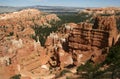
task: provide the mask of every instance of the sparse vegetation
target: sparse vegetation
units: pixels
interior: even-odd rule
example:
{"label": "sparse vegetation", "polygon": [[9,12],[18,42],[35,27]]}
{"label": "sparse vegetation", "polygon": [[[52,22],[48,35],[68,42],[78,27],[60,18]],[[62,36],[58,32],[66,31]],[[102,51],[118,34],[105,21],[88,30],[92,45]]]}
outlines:
{"label": "sparse vegetation", "polygon": [[58,30],[63,24],[73,22],[77,23],[86,21],[86,20],[91,18],[92,16],[93,15],[84,14],[86,13],[83,13],[79,14],[74,14],[62,15],[58,15],[58,17],[62,20],[58,22],[51,21],[49,24],[51,25],[51,27],[45,26],[41,26],[35,25],[35,28],[33,25],[33,30],[34,28],[36,34],[37,35],[33,36],[33,39],[37,40],[37,38],[35,37],[39,36],[39,41],[40,41],[42,46],[44,46],[44,44],[48,35],[52,32],[54,32],[58,31]]}
{"label": "sparse vegetation", "polygon": [[117,13],[115,15],[119,16],[117,15],[120,15],[120,12]]}
{"label": "sparse vegetation", "polygon": [[[82,65],[77,68],[78,75],[79,74],[83,76],[87,79],[87,78],[92,79],[100,79],[106,77],[104,78],[108,78],[108,77],[113,79],[120,78],[119,74],[120,76],[120,67],[119,69],[120,65],[120,46],[117,45],[112,47],[111,46],[110,51],[107,56],[105,61],[103,63],[96,65],[94,65],[88,61],[85,65]],[[108,68],[104,70],[100,70],[100,67],[104,67],[102,66],[106,65],[110,66]],[[81,72],[86,72],[84,73]]]}
{"label": "sparse vegetation", "polygon": [[79,14],[74,14],[68,15],[70,14],[66,15],[58,15],[58,16],[61,20],[63,24],[65,23],[74,22],[75,23],[84,22],[92,17],[93,16],[86,13],[81,13]]}
{"label": "sparse vegetation", "polygon": [[119,17],[116,22],[118,30],[120,31],[120,16],[116,16]]}
{"label": "sparse vegetation", "polygon": [[66,73],[70,73],[70,71],[68,70],[63,70],[60,72],[60,76],[62,76],[66,74]]}
{"label": "sparse vegetation", "polygon": [[13,76],[9,79],[20,79],[21,75],[19,74]]}
{"label": "sparse vegetation", "polygon": [[51,27],[46,26],[42,27],[44,26],[34,27],[32,28],[36,31],[35,32],[36,35],[32,37],[36,40],[38,39],[35,37],[39,36],[39,41],[40,41],[42,46],[44,46],[44,44],[48,35],[53,32],[56,32],[59,28],[59,27],[61,24],[61,22],[57,22],[57,23],[52,22],[50,23]]}
{"label": "sparse vegetation", "polygon": [[[113,14],[107,14],[107,12],[102,12],[102,9],[101,9],[97,11],[97,9],[93,10],[93,12],[89,12],[93,9],[88,9],[88,14],[86,10],[85,9],[82,13],[80,12],[79,14],[75,12],[73,13],[65,12],[65,14],[61,13],[63,12],[58,13],[58,16],[54,15],[49,15],[49,13],[45,13],[35,9],[27,9],[29,10],[25,10],[8,14],[4,14],[0,16],[1,20],[0,35],[1,35],[0,42],[1,40],[0,49],[1,47],[0,53],[1,67],[0,69],[2,70],[1,74],[3,74],[3,78],[8,76],[11,78],[8,79],[19,79],[23,78],[22,75],[18,74],[13,74],[12,77],[10,76],[9,71],[12,73],[19,71],[21,71],[21,69],[25,69],[25,71],[32,74],[32,77],[41,78],[46,78],[51,77],[55,78],[78,79],[104,79],[119,79],[120,77],[120,38],[117,42],[113,47],[109,47],[109,43],[116,41],[117,39],[110,40],[108,39],[115,36],[119,36],[116,29],[116,28],[116,23],[118,28],[120,31],[120,13],[115,14],[114,11],[108,11],[108,13],[110,12]],[[39,40],[42,46],[46,43],[46,47],[42,47],[38,45],[39,43],[34,41],[38,41]],[[52,39],[52,40],[46,42],[46,38],[50,35]],[[85,64],[83,65],[78,66],[79,62]],[[85,61],[89,58],[91,58],[91,60],[87,61]],[[17,66],[18,70],[16,71],[15,67],[16,68]],[[112,15],[115,17],[108,17]],[[60,40],[54,38],[59,38],[60,36]],[[31,77],[28,75],[26,75],[26,77]],[[103,61],[105,58],[106,57],[106,61]],[[112,26],[115,29],[112,30]],[[77,74],[76,71],[76,66],[77,68]],[[94,64],[96,63],[101,63],[99,64]],[[3,67],[6,65],[8,67]],[[3,73],[4,70],[8,70],[4,72]],[[105,13],[106,14],[101,14],[101,13]],[[80,23],[80,22],[84,22],[85,23]],[[99,13],[100,11],[100,14],[96,14]],[[64,11],[64,6],[63,9]],[[98,16],[101,15],[100,17]],[[61,20],[58,19],[60,18]],[[51,33],[54,32],[56,33]]]}
{"label": "sparse vegetation", "polygon": [[101,14],[101,16],[110,16],[114,14],[112,14]]}
{"label": "sparse vegetation", "polygon": [[116,45],[118,46],[114,46],[110,48],[110,51],[104,63],[109,64],[114,64],[119,65],[120,63],[120,46]]}

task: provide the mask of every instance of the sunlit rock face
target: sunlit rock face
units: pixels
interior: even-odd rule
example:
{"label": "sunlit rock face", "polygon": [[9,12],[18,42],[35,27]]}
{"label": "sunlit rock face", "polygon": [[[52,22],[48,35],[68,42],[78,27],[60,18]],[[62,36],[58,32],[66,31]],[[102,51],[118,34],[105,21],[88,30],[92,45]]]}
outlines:
{"label": "sunlit rock face", "polygon": [[[109,50],[109,47],[113,46],[117,41],[119,37],[116,22],[116,18],[113,16],[97,16],[95,19],[95,20],[94,24],[85,22],[77,23],[79,24],[72,23],[68,23],[64,25],[64,32],[62,32],[64,35],[58,33],[54,33],[50,35],[47,39],[45,44],[46,46],[46,48],[50,49],[54,54],[58,54],[54,57],[58,56],[58,61],[56,62],[61,63],[62,63],[67,60],[63,57],[61,61],[61,58],[59,56],[65,56],[65,52],[66,53],[72,57],[73,64],[76,65],[84,64],[86,61],[90,60],[95,63],[99,63],[105,60],[105,58]],[[61,37],[64,41],[65,42],[61,42]],[[62,53],[59,53],[58,49],[62,50],[60,52]],[[56,50],[55,52],[53,51]],[[67,56],[66,58],[68,59]],[[68,65],[70,65],[69,63]]]}
{"label": "sunlit rock face", "polygon": [[[66,53],[72,57],[73,64],[76,65],[84,64],[86,61],[90,60],[95,63],[99,63],[103,61],[104,61],[109,49],[109,47],[113,46],[117,42],[118,38],[118,33],[116,23],[116,18],[113,16],[99,16],[95,18],[95,20],[94,24],[85,22],[82,22],[77,24],[73,23],[69,23],[64,25],[64,35],[57,33],[50,34],[50,35],[47,39],[45,44],[47,49],[51,50],[52,53],[57,54],[56,56],[54,54],[54,57],[59,56],[58,57],[58,61],[56,62],[61,63],[58,65],[62,67],[62,65],[61,64],[67,60],[63,57],[61,56],[65,56]],[[61,42],[61,38],[64,38],[64,42]],[[62,57],[62,61],[61,59],[60,57]],[[66,58],[68,59],[67,56]],[[59,50],[60,48],[60,52]],[[70,65],[69,63],[68,65]]]}
{"label": "sunlit rock face", "polygon": [[105,16],[107,17],[103,16],[104,17],[97,16],[99,17],[96,17],[94,25],[93,25],[89,23],[80,23],[75,26],[77,27],[72,28],[72,31],[70,31],[70,37],[69,35],[68,40],[69,52],[72,53],[73,58],[74,62],[76,65],[80,63],[82,63],[90,59],[94,62],[98,63],[104,61],[105,57],[105,53],[109,52],[108,51],[108,48],[115,44],[116,42],[117,36],[118,34],[116,24],[116,20],[114,16],[109,16],[111,17]]}
{"label": "sunlit rock face", "polygon": [[[27,9],[29,10],[24,10],[17,12],[6,14],[4,14],[0,15],[0,79],[8,79],[16,74],[21,74],[21,79],[49,79],[55,78],[55,74],[59,72],[59,70],[63,69],[66,67],[75,65],[76,66],[83,64],[87,61],[90,60],[95,63],[98,63],[103,62],[108,52],[109,47],[110,47],[115,44],[119,44],[119,41],[120,35],[118,35],[116,25],[116,20],[114,16],[99,16],[95,18],[95,20],[94,24],[86,22],[82,22],[77,24],[75,23],[70,23],[64,24],[64,30],[61,30],[61,32],[52,32],[47,38],[44,47],[41,46],[38,38],[35,40],[31,37],[35,35],[35,30],[32,28],[39,27],[53,27],[49,25],[52,22],[56,22],[60,20],[55,14],[47,14],[39,11],[35,9]],[[49,76],[49,78],[48,77],[51,73],[54,75]]]}
{"label": "sunlit rock face", "polygon": [[88,8],[84,10],[81,12],[79,13],[85,13],[97,15],[100,14],[116,14],[120,12],[120,8],[114,7],[109,7],[105,8]]}
{"label": "sunlit rock face", "polygon": [[[25,9],[27,10],[22,10],[22,11],[5,14],[1,14],[0,17],[0,66],[1,64],[0,71],[0,79],[8,79],[12,76],[16,75],[17,74],[21,74],[22,77],[20,78],[25,79],[30,79],[35,78],[34,76],[38,77],[38,76],[42,75],[41,72],[43,72],[44,75],[48,75],[44,73],[48,72],[48,74],[49,74],[48,69],[49,71],[49,66],[48,62],[50,59],[50,54],[49,56],[46,52],[46,49],[40,45],[39,39],[38,38],[36,42],[32,37],[33,36],[35,36],[35,30],[32,28],[39,27],[52,27],[50,23],[53,22],[55,23],[56,22],[60,20],[55,14],[48,14],[38,11],[40,10],[34,9]],[[47,68],[42,68],[45,67]]]}
{"label": "sunlit rock face", "polygon": [[[67,52],[62,48],[65,46],[61,45],[65,42],[66,42],[66,37],[63,37],[65,36],[59,33],[51,33],[48,37],[46,41],[45,46],[49,54],[51,54],[51,57],[49,58],[51,58],[49,63],[50,63],[51,66],[56,67],[64,68],[65,67],[73,64],[73,60],[71,54]],[[55,62],[56,62],[56,64],[52,64]]]}
{"label": "sunlit rock face", "polygon": [[35,31],[32,32],[32,28],[44,26],[42,27],[51,27],[51,23],[56,22],[61,20],[56,16],[58,15],[52,14],[47,14],[40,11],[36,9],[26,9],[18,12],[16,12],[5,14],[1,14],[0,17],[0,27],[2,30],[3,33],[5,30],[5,34],[3,35],[7,34],[20,35],[21,32],[26,33],[26,31],[31,34],[32,33]]}

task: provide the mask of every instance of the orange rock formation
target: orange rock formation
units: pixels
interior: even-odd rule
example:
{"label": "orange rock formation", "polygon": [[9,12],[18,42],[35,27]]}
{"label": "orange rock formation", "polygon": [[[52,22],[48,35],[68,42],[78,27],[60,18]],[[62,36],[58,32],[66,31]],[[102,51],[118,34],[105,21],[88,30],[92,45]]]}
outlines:
{"label": "orange rock formation", "polygon": [[[23,10],[19,12],[10,13],[8,14],[4,14],[0,15],[0,66],[0,79],[8,79],[16,74],[21,74],[21,78],[24,79],[34,79],[43,78],[44,76],[48,76],[50,74],[56,73],[61,69],[70,65],[78,65],[83,64],[87,61],[90,60],[96,63],[97,62],[98,63],[104,61],[106,55],[107,55],[109,47],[110,47],[115,44],[116,44],[117,40],[119,40],[120,35],[118,35],[116,24],[116,20],[114,16],[100,16],[96,17],[95,22],[94,24],[84,22],[76,24],[75,23],[71,23],[65,24],[64,30],[61,31],[63,32],[52,33],[48,36],[46,40],[45,47],[41,47],[40,43],[38,38],[37,42],[30,37],[33,35],[35,35],[35,31],[31,28],[34,26],[35,27],[43,25],[48,26],[49,26],[51,21],[55,21],[53,22],[59,21],[59,18],[54,14],[47,14],[37,11],[39,10],[33,9],[29,9],[27,10]],[[49,77],[51,78],[55,78],[55,74]]]}
{"label": "orange rock formation", "polygon": [[116,38],[117,40],[118,33],[116,25],[116,20],[114,16],[107,17],[109,16],[104,17],[104,16],[102,17],[98,16],[95,21],[94,25],[93,25],[89,23],[82,23],[75,25],[77,26],[73,28],[70,32],[71,32],[69,37],[68,40],[69,52],[71,52],[76,65],[79,63],[81,63],[85,62],[85,61],[90,59],[95,62],[99,62],[104,61],[105,57],[104,53],[107,53],[108,48],[115,44],[116,42]]}

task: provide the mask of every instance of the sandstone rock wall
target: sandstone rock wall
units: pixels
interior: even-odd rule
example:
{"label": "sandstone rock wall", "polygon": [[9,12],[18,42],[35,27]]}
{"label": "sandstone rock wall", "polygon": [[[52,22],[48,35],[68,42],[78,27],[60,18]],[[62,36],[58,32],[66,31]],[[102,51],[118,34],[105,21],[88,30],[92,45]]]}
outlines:
{"label": "sandstone rock wall", "polygon": [[73,28],[70,32],[70,34],[68,38],[68,42],[69,52],[73,54],[72,55],[76,65],[79,63],[85,62],[86,61],[90,59],[91,59],[95,62],[99,62],[104,60],[105,59],[105,55],[101,55],[106,52],[107,54],[108,48],[109,47],[110,47],[116,43],[117,36],[118,34],[116,24],[116,20],[114,16],[106,17],[98,16],[95,21],[94,25],[93,25],[89,23],[82,23],[75,25],[77,26]]}
{"label": "sandstone rock wall", "polygon": [[95,20],[94,26],[92,26],[96,29],[104,30],[105,31],[109,31],[110,38],[109,39],[109,46],[112,46],[112,41],[114,45],[117,41],[116,39],[118,34],[117,26],[116,17],[114,16],[108,16],[110,17],[106,16],[98,16]]}
{"label": "sandstone rock wall", "polygon": [[[73,31],[75,32],[71,33],[71,34],[68,39],[68,40],[70,43],[69,42],[69,47],[72,48],[73,47],[75,49],[80,49],[86,51],[91,50],[90,46],[91,47],[95,47],[93,46],[100,48],[100,49],[106,47],[110,46],[108,44],[109,32],[101,31],[97,30],[93,29],[95,30],[81,29],[74,29]],[[75,45],[75,46],[72,45],[76,44]]]}

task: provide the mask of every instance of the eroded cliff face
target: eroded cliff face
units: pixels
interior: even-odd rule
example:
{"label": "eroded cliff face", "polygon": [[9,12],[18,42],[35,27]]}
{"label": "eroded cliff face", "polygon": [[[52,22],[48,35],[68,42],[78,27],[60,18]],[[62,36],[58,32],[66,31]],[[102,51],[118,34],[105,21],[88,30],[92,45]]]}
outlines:
{"label": "eroded cliff face", "polygon": [[[47,64],[50,59],[50,57],[45,48],[40,45],[39,39],[37,36],[37,41],[34,40],[32,36],[35,36],[35,30],[33,30],[33,27],[51,27],[50,25],[51,22],[55,22],[54,23],[60,20],[55,14],[47,14],[39,11],[35,9],[26,9],[28,10],[24,10],[17,12],[6,14],[1,14],[0,17],[0,66],[0,79],[8,79],[16,74],[21,74],[22,78],[24,79],[25,76],[25,79],[29,78],[30,79],[33,77],[36,78],[42,75],[47,75],[49,68],[49,64]],[[44,74],[41,74],[42,73]]]}
{"label": "eroded cliff face", "polygon": [[[114,45],[115,45],[118,39],[118,32],[116,24],[116,18],[113,16],[98,16],[97,18],[96,16],[95,23],[93,24],[85,22],[79,23],[78,24],[72,23],[65,24],[62,33],[55,33],[49,36],[47,40],[45,45],[48,50],[51,48],[52,48],[54,53],[53,56],[56,57],[55,54],[59,57],[58,58],[56,61],[57,63],[61,63],[57,66],[65,67],[72,64],[77,65],[83,64],[87,61],[89,60],[95,63],[99,63],[105,60],[105,58],[109,50],[109,46],[110,47]],[[62,65],[60,64],[64,62],[60,60],[60,56],[62,55],[58,54],[60,53],[63,52],[62,56],[66,56],[65,55],[65,53],[71,56],[73,58],[71,58],[73,62],[70,64],[69,62],[66,66],[62,64]],[[59,48],[61,51],[59,53]],[[68,59],[67,56],[66,58]],[[63,60],[65,61],[64,58]]]}
{"label": "eroded cliff face", "polygon": [[[100,16],[96,17],[94,24],[83,22],[77,24],[73,23],[64,24],[63,26],[65,26],[61,30],[61,32],[55,32],[57,33],[52,32],[47,38],[45,43],[45,47],[40,46],[39,38],[38,36],[36,41],[30,36],[35,35],[35,31],[32,28],[32,26],[39,25],[39,23],[43,22],[44,24],[49,23],[47,24],[51,23],[48,21],[53,21],[55,22],[59,20],[59,19],[56,15],[52,14],[53,15],[47,14],[43,15],[42,12],[37,11],[32,9],[33,10],[25,10],[15,13],[7,15],[1,16],[0,23],[0,71],[0,78],[3,79],[8,79],[16,74],[21,74],[21,78],[24,79],[39,79],[37,78],[50,79],[55,78],[55,74],[66,67],[75,65],[76,66],[83,64],[87,61],[90,60],[95,63],[98,63],[103,62],[108,52],[109,48],[110,47],[115,44],[118,44],[117,40],[119,40],[120,35],[118,35],[116,24],[116,20],[114,16]],[[35,20],[31,21],[32,17]],[[28,15],[32,16],[30,17],[30,19]],[[24,15],[20,14],[23,13]],[[21,17],[18,16],[21,15]]]}
{"label": "eroded cliff face", "polygon": [[68,36],[68,40],[69,52],[73,54],[72,55],[74,60],[75,65],[79,65],[81,62],[81,64],[85,62],[90,59],[91,60],[96,63],[97,63],[101,62],[105,60],[106,53],[108,53],[108,48],[115,44],[117,40],[118,32],[116,25],[116,20],[114,16],[109,16],[111,17],[105,16],[107,17],[103,16],[104,17],[97,16],[99,17],[96,17],[94,25],[93,25],[89,23],[82,23],[75,25],[77,26],[73,28],[70,32],[71,32],[69,38]]}
{"label": "eroded cliff face", "polygon": [[105,31],[109,31],[111,39],[110,37],[109,40],[109,46],[113,45],[111,44],[113,43],[114,45],[117,41],[118,30],[117,29],[117,20],[115,16],[108,16],[110,17],[105,16],[101,17],[102,16],[98,16],[95,20],[94,26],[92,26],[96,29],[104,30]]}

